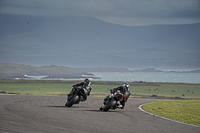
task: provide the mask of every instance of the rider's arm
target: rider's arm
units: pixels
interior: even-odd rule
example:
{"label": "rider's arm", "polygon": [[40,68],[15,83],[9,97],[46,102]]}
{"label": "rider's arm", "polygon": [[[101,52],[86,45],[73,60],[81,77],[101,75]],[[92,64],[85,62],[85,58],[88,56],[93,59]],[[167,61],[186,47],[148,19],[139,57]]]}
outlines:
{"label": "rider's arm", "polygon": [[75,84],[74,86],[80,86],[84,84],[84,82],[80,82],[82,83]]}
{"label": "rider's arm", "polygon": [[118,89],[119,91],[119,86],[118,88],[110,89],[111,93],[113,93],[117,91]]}

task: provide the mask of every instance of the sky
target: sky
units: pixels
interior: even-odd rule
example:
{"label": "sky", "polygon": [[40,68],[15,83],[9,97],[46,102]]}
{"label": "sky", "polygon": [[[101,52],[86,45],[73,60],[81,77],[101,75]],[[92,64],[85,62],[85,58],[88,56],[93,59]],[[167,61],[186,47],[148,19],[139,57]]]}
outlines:
{"label": "sky", "polygon": [[[184,61],[191,66],[199,67],[200,62],[195,60],[199,57],[199,24],[193,25],[178,25],[178,27],[184,27],[182,30],[174,31],[178,28],[172,29],[165,28],[165,31],[158,29],[161,27],[156,24],[164,24],[162,26],[178,24],[189,24],[200,23],[200,0],[0,0],[0,21],[8,27],[2,26],[0,39],[0,52],[3,51],[1,58],[8,62],[13,62],[19,56],[19,61],[23,61],[30,57],[35,58],[35,63],[37,66],[37,61],[46,61],[46,55],[52,56],[51,50],[44,50],[40,48],[55,48],[55,43],[57,50],[53,49],[52,51],[58,51],[53,54],[63,55],[70,57],[67,65],[76,66],[83,65],[78,60],[82,60],[78,57],[85,58],[86,56],[81,54],[76,56],[69,54],[68,49],[60,49],[56,45],[60,43],[60,46],[72,48],[76,46],[71,44],[84,45],[88,46],[94,44],[95,45],[92,50],[96,52],[95,56],[87,55],[92,60],[99,61],[95,58],[104,59],[101,51],[111,54],[110,58],[106,58],[104,63],[101,62],[100,65],[111,65],[116,66],[121,64],[125,67],[130,64],[128,60],[123,61],[124,57],[117,53],[122,50],[122,43],[126,42],[129,54],[126,58],[131,60],[136,59],[130,67],[142,67],[136,64],[136,61],[145,67],[151,66],[150,56],[156,61],[164,66],[160,61],[166,61],[170,68],[174,62],[178,66],[182,66],[175,61]],[[57,21],[54,17],[38,17],[39,19],[50,18],[56,21],[51,22],[47,19],[43,22],[42,20],[37,23],[21,23],[21,21],[16,21],[16,23],[10,23],[1,21],[2,18],[10,18],[5,15],[19,15],[34,16],[29,18],[37,18],[36,16],[62,16],[57,18],[71,19],[67,24],[63,21],[59,23],[65,25],[65,28],[71,27],[67,30],[60,25],[56,27],[49,27],[53,32],[49,33],[46,29],[52,24]],[[78,18],[80,22],[82,17],[66,17],[68,16],[89,16],[88,18],[93,17],[110,23],[124,25],[124,26],[114,25],[114,27],[123,27],[123,30],[112,29],[113,26],[103,28],[96,26],[93,31],[90,24],[83,27],[75,25],[77,20],[71,18]],[[91,24],[98,22],[107,25],[112,25],[95,19],[87,20],[87,24],[91,21]],[[147,25],[156,25],[156,28],[152,28],[143,30]],[[87,32],[80,32],[81,28],[91,29]],[[13,20],[16,18],[20,20],[27,17],[15,17],[11,16]],[[177,45],[183,45],[182,50],[178,49],[176,52]],[[102,49],[96,49],[103,45],[107,46]],[[45,59],[38,58],[40,53]],[[145,27],[127,27],[125,26],[143,26]],[[172,52],[177,53],[178,56],[173,56]],[[168,48],[172,43],[177,43],[173,46]],[[193,65],[191,60],[186,60],[193,58]],[[73,33],[69,30],[73,28]],[[30,59],[29,63],[34,63]],[[70,59],[72,55],[74,60]],[[62,61],[55,58],[56,61]],[[23,26],[25,30],[21,30]],[[161,54],[158,58],[157,54]],[[22,54],[24,58],[20,58]],[[162,59],[166,56],[166,60]],[[107,48],[109,44],[110,49]],[[9,52],[13,55],[12,57]],[[141,61],[142,58],[144,62]]]}
{"label": "sky", "polygon": [[91,16],[102,20],[108,22],[122,25],[131,26],[137,26],[157,24],[183,24],[200,23],[200,0],[0,0],[0,14],[14,14],[19,15],[42,16]]}

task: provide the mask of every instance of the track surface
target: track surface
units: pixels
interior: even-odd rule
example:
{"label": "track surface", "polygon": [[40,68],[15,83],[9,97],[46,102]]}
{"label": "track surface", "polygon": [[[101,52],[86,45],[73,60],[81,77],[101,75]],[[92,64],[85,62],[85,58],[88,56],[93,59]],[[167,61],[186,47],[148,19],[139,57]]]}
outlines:
{"label": "track surface", "polygon": [[87,101],[81,103],[70,108],[64,106],[67,97],[57,96],[30,96],[8,95],[0,95],[0,132],[3,133],[64,133],[68,132],[81,133],[115,133],[117,132],[122,133],[126,132],[127,133],[200,133],[200,128],[171,121],[167,120],[147,114],[143,112],[138,109],[139,105],[149,102],[156,101],[152,99],[138,99],[130,98],[127,103],[124,110],[117,109],[106,112],[99,111],[99,108],[103,102],[103,98],[89,97]]}

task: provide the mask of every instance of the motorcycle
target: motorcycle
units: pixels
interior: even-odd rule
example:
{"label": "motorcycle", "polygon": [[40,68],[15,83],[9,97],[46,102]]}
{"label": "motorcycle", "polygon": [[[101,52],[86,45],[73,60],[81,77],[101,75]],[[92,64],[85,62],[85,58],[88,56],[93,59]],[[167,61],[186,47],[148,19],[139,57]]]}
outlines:
{"label": "motorcycle", "polygon": [[118,106],[122,104],[119,103],[123,100],[123,94],[119,91],[115,92],[113,95],[112,93],[108,94],[108,95],[104,100],[104,102],[100,108],[100,110],[104,111],[108,111],[109,109],[114,110],[120,107]]}
{"label": "motorcycle", "polygon": [[73,87],[71,92],[72,93],[68,94],[67,98],[67,102],[66,102],[65,106],[70,107],[74,104],[79,104],[80,100],[81,102],[85,101],[84,97],[83,99],[84,91],[81,86],[77,86],[79,87]]}

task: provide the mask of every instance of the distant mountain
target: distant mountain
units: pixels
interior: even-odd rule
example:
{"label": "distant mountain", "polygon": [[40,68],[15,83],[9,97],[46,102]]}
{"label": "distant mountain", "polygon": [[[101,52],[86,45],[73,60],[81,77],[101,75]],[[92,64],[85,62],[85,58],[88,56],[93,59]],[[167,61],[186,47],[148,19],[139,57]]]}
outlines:
{"label": "distant mountain", "polygon": [[130,72],[130,70],[126,68],[122,68],[112,67],[93,67],[91,68],[73,68],[74,70],[88,72]]}
{"label": "distant mountain", "polygon": [[50,66],[42,66],[38,67],[26,65],[20,64],[14,64],[4,63],[0,63],[0,79],[4,79],[21,78],[34,77],[40,76],[41,78],[45,77],[43,78],[73,78],[71,79],[78,78],[86,78],[86,77],[82,75],[87,75],[88,77],[92,76],[94,79],[93,74],[92,74],[85,72],[77,71],[72,69],[72,68],[61,66],[52,65]]}
{"label": "distant mountain", "polygon": [[108,67],[102,67],[95,68],[97,67],[91,68],[73,68],[61,66],[54,65],[46,66],[42,66],[38,67],[34,66],[20,64],[4,63],[0,63],[0,79],[46,79],[60,79],[58,78],[67,79],[77,79],[88,78],[99,79],[99,77],[95,77],[92,73],[93,72],[164,72],[168,73],[172,72],[179,73],[200,73],[200,70],[184,71],[169,71],[157,70],[154,68],[149,68],[133,70],[130,70],[126,68]]}
{"label": "distant mountain", "polygon": [[162,25],[140,26],[124,26],[105,22],[92,17],[75,17],[71,16],[63,17],[51,17],[45,16],[41,17],[35,16],[18,16],[4,15],[0,14],[0,63],[13,63],[40,66],[56,64],[57,65],[77,67],[105,67],[140,68],[145,68],[151,66],[158,68],[186,68],[193,69],[200,68],[200,43],[200,23],[196,24],[172,25]]}
{"label": "distant mountain", "polygon": [[173,73],[200,73],[200,70],[196,70],[184,71],[172,71],[158,70],[154,68],[150,67],[152,68],[137,69],[131,70],[127,68],[123,68],[111,67],[92,67],[90,68],[73,68],[74,70],[88,72],[92,72],[90,73],[95,72],[158,72]]}
{"label": "distant mountain", "polygon": [[144,68],[146,69],[133,70],[131,71],[134,72],[165,72],[162,70],[157,70],[154,68]]}

